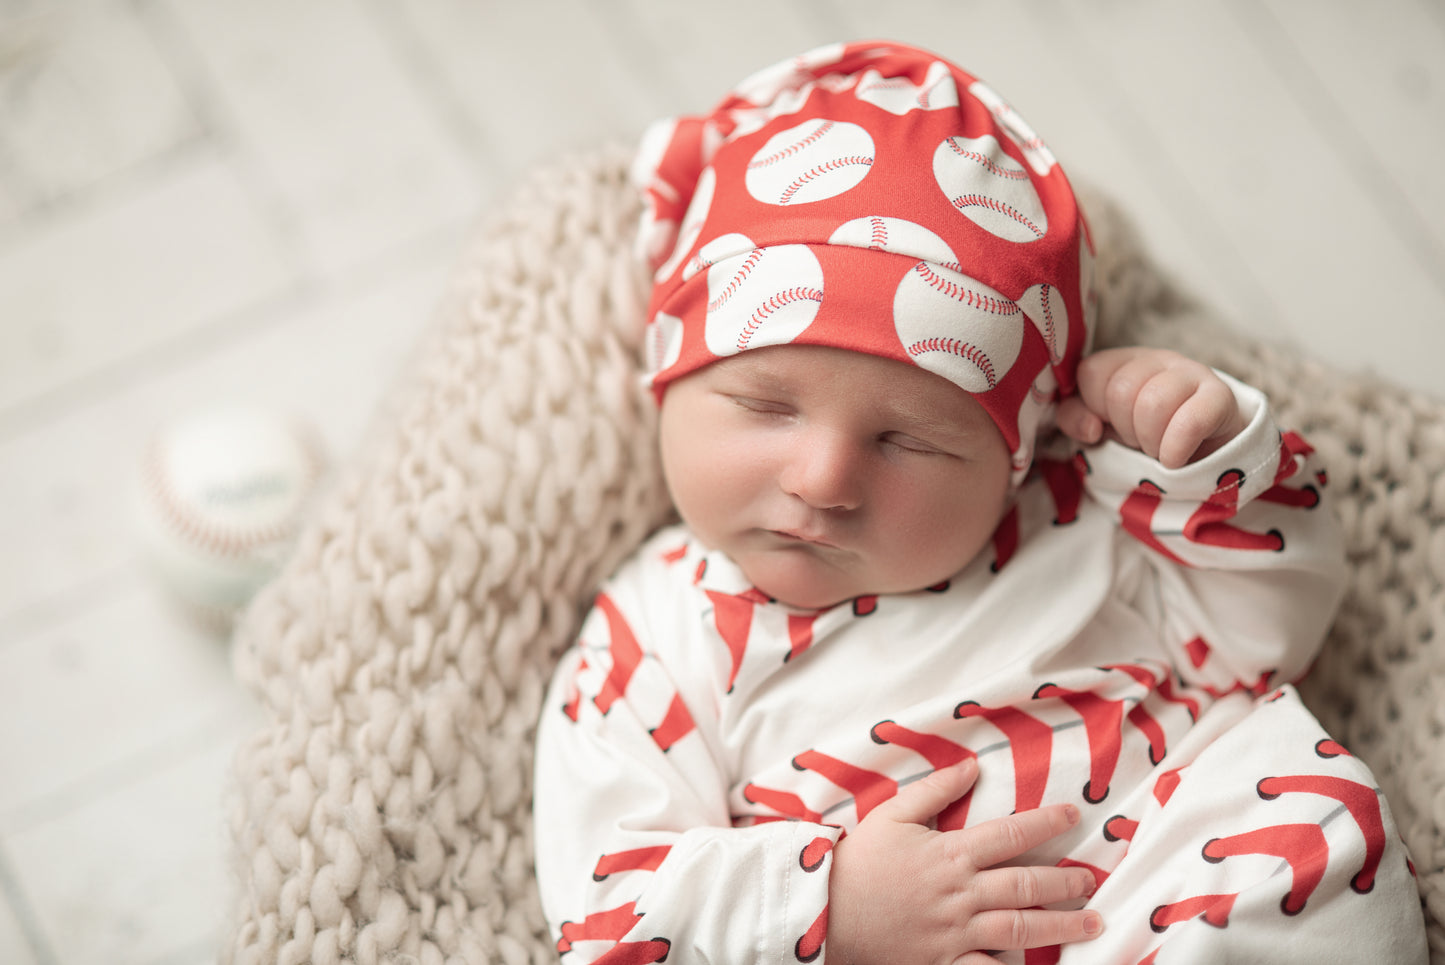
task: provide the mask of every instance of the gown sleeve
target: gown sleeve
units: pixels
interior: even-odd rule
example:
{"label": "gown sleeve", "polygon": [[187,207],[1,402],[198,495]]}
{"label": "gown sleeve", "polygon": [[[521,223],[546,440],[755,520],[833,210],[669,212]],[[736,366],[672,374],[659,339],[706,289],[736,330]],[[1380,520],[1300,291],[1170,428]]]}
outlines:
{"label": "gown sleeve", "polygon": [[1185,680],[1220,693],[1241,689],[1258,693],[1303,675],[1318,651],[1343,596],[1347,574],[1340,528],[1324,497],[1328,478],[1311,446],[1297,434],[1277,429],[1263,393],[1220,372],[1234,394],[1247,423],[1245,429],[1224,447],[1180,469],[1168,469],[1144,454],[1114,441],[1082,450],[1085,492],[1118,514],[1121,560],[1135,559],[1155,577],[1148,582],[1152,596],[1140,605],[1156,614],[1162,636],[1182,649],[1175,662]]}
{"label": "gown sleeve", "polygon": [[544,909],[564,962],[644,963],[661,961],[760,962],[812,961],[820,956],[826,931],[827,890],[832,848],[842,832],[836,827],[786,820],[734,828],[727,803],[728,773],[711,724],[715,699],[699,680],[688,681],[656,646],[650,628],[668,617],[668,603],[646,579],[618,580],[599,595],[576,645],[561,662],[539,727],[535,788],[536,868]]}

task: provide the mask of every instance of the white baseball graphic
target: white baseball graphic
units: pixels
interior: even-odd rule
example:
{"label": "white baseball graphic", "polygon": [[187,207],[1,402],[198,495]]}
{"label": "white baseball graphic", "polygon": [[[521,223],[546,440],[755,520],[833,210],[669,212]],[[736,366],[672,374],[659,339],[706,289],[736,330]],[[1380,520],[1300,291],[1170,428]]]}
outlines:
{"label": "white baseball graphic", "polygon": [[947,67],[936,60],[929,68],[922,83],[915,85],[905,77],[884,78],[877,69],[871,68],[864,73],[855,88],[855,97],[900,116],[914,110],[932,110],[959,106],[957,87]]}
{"label": "white baseball graphic", "polygon": [[851,220],[838,227],[829,239],[829,244],[856,247],[908,255],[960,270],[957,257],[948,244],[934,232],[906,219],[883,216],[867,216]]}
{"label": "white baseball graphic", "polygon": [[778,117],[797,112],[803,108],[815,86],[833,90],[834,73],[817,76],[824,68],[840,62],[846,48],[841,42],[816,48],[793,58],[757,72],[739,84],[732,92],[742,101],[755,106],[735,108],[727,113],[735,126],[728,139],[738,139],[759,130]]}
{"label": "white baseball graphic", "polygon": [[976,81],[969,87],[969,92],[988,107],[997,122],[1019,146],[1026,159],[1035,172],[1042,176],[1047,175],[1057,162],[1049,148],[1026,121],[1013,110],[1011,106],[989,87],[981,82]]}
{"label": "white baseball graphic", "polygon": [[1026,470],[1033,460],[1033,443],[1037,437],[1039,427],[1045,413],[1054,401],[1058,384],[1052,368],[1046,366],[1041,370],[1021,404],[1017,423],[1020,434],[1020,445],[1011,455],[1012,468],[1016,473]]}
{"label": "white baseball graphic", "polygon": [[874,161],[875,147],[871,135],[863,127],[849,122],[815,118],[784,130],[770,138],[748,163],[744,185],[755,199],[768,204],[783,206],[821,201],[848,192],[867,176]]}
{"label": "white baseball graphic", "polygon": [[234,407],[199,413],[163,428],[152,440],[144,456],[137,489],[137,523],[143,547],[151,563],[174,594],[194,612],[221,621],[245,604],[258,588],[275,574],[289,551],[323,468],[312,432],[293,420],[260,408]]}
{"label": "white baseball graphic", "polygon": [[895,329],[905,351],[918,366],[951,380],[969,392],[986,392],[998,384],[1017,359],[1022,343],[1024,321],[1017,305],[993,289],[957,271],[921,260],[904,278],[895,292],[893,310]]}
{"label": "white baseball graphic", "polygon": [[712,267],[716,263],[746,253],[758,246],[748,237],[739,233],[729,233],[712,239],[702,246],[684,268],[681,277],[684,282],[689,280],[699,273]]}
{"label": "white baseball graphic", "polygon": [[754,104],[766,104],[776,99],[781,93],[804,86],[820,69],[836,64],[841,60],[846,48],[845,44],[838,42],[814,48],[788,60],[777,63],[757,71],[736,85],[733,91],[739,98]]}
{"label": "white baseball graphic", "polygon": [[692,199],[680,225],[671,255],[658,269],[654,277],[655,281],[660,282],[670,277],[697,241],[704,223],[710,211],[715,192],[716,177],[712,167],[704,169],[697,182]]}
{"label": "white baseball graphic", "polygon": [[645,363],[649,372],[660,373],[671,367],[680,357],[682,344],[683,326],[682,319],[659,311],[646,327],[644,334]]}
{"label": "white baseball graphic", "polygon": [[708,303],[705,324],[705,342],[710,352],[723,358],[753,348],[790,343],[814,321],[823,298],[823,274],[821,265],[807,246],[797,244],[754,249],[717,261],[708,268]]}
{"label": "white baseball graphic", "polygon": [[1043,237],[1047,231],[1047,219],[1043,205],[1026,170],[1005,152],[994,136],[984,135],[978,138],[949,137],[938,145],[933,158],[933,172],[940,189],[959,212],[994,235],[1014,242],[1031,242]]}
{"label": "white baseball graphic", "polygon": [[1018,305],[1033,323],[1043,337],[1048,349],[1051,363],[1058,364],[1062,359],[1067,346],[1069,329],[1068,313],[1062,295],[1057,286],[1046,283],[1042,283],[1031,286],[1018,298]]}
{"label": "white baseball graphic", "polygon": [[651,123],[645,130],[630,168],[631,182],[652,189],[643,193],[644,210],[636,242],[636,248],[646,259],[647,264],[656,266],[665,261],[674,248],[678,230],[678,220],[660,215],[652,191],[669,192],[673,190],[657,175],[668,147],[677,130],[677,120],[670,119]]}

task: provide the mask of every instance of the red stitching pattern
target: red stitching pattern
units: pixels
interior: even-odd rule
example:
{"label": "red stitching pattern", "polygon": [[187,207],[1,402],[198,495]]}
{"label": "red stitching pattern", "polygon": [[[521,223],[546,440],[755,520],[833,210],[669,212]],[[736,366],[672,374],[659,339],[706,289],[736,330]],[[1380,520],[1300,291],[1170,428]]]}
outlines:
{"label": "red stitching pattern", "polygon": [[961,157],[978,163],[991,173],[1002,178],[1016,180],[1027,180],[1029,175],[1025,171],[1005,168],[997,164],[987,155],[980,152],[965,150],[956,143],[956,138],[950,137],[945,141],[955,153]]}
{"label": "red stitching pattern", "polygon": [[762,254],[761,249],[754,248],[733,276],[726,288],[715,298],[708,302],[707,310],[712,313],[723,306],[736,292],[749,275],[760,259]]}
{"label": "red stitching pattern", "polygon": [[835,126],[836,122],[827,119],[816,130],[802,139],[779,152],[765,158],[755,159],[747,165],[749,171],[770,166],[802,150],[817,141]]}
{"label": "red stitching pattern", "polygon": [[887,229],[886,224],[882,218],[870,217],[871,235],[870,248],[880,250],[885,249],[887,242]]}
{"label": "red stitching pattern", "polygon": [[1051,287],[1048,283],[1042,283],[1040,293],[1045,326],[1045,336],[1052,361],[1057,362],[1062,358],[1056,347],[1057,332],[1052,314],[1049,298]]}
{"label": "red stitching pattern", "polygon": [[873,163],[873,158],[865,156],[850,156],[835,159],[813,168],[797,178],[782,194],[779,203],[785,205],[790,203],[794,195],[809,182],[824,174],[838,170],[844,167],[859,164],[870,167]]}
{"label": "red stitching pattern", "polygon": [[905,78],[885,78],[879,77],[870,83],[865,92],[880,88],[893,89],[905,87],[913,88],[914,85]]}
{"label": "red stitching pattern", "polygon": [[928,109],[929,103],[929,97],[934,87],[918,88],[905,78],[880,78],[868,86],[862,93],[869,93],[877,89],[901,89],[906,88],[915,90],[915,103],[922,109]]}
{"label": "red stitching pattern", "polygon": [[[150,444],[142,468],[142,483],[169,528],[186,542],[211,555],[229,559],[244,555],[258,548],[290,537],[296,520],[294,509],[285,521],[266,526],[243,528],[221,526],[208,521],[190,507],[185,499],[173,489],[164,475],[158,439]],[[306,465],[301,489],[308,489],[319,473],[320,461],[306,436],[297,434],[302,439]]]}
{"label": "red stitching pattern", "polygon": [[795,287],[777,293],[766,300],[750,318],[739,335],[736,343],[738,351],[746,351],[754,334],[767,318],[776,311],[788,305],[802,301],[822,302],[823,290]]}
{"label": "red stitching pattern", "polygon": [[939,275],[930,268],[927,262],[920,261],[912,269],[932,288],[955,300],[987,313],[1005,316],[1016,315],[1019,311],[1018,305],[1010,301],[983,294],[958,284]]}
{"label": "red stitching pattern", "polygon": [[955,338],[934,337],[913,343],[906,348],[910,357],[931,352],[943,352],[961,357],[977,367],[984,376],[991,390],[996,384],[996,372],[988,356],[978,347]]}
{"label": "red stitching pattern", "polygon": [[1038,237],[1043,237],[1045,232],[1020,212],[1008,205],[991,198],[980,195],[964,195],[951,199],[954,206],[961,211],[966,207],[980,206],[1004,215],[1008,217],[1031,230]]}

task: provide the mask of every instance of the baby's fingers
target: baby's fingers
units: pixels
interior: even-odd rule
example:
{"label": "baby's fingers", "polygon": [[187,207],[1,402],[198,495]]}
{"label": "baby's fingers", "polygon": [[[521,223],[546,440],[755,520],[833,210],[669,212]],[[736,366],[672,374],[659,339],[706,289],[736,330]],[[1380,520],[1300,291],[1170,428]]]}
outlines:
{"label": "baby's fingers", "polygon": [[1172,412],[1157,444],[1159,461],[1168,468],[1178,468],[1187,464],[1197,455],[1203,455],[1215,448],[1213,444],[1226,442],[1242,431],[1244,424],[1232,392],[1221,380],[1211,379],[1201,383],[1195,391]]}
{"label": "baby's fingers", "polygon": [[979,907],[992,909],[1023,909],[1049,905],[1090,895],[1098,885],[1094,876],[1088,869],[1039,866],[1029,867],[1007,867],[984,871],[975,876],[970,888],[979,896]]}
{"label": "baby's fingers", "polygon": [[972,828],[948,833],[946,839],[954,857],[980,870],[992,867],[1017,856],[1069,830],[1080,821],[1078,809],[1072,805],[1055,805],[1030,810],[989,821]]}
{"label": "baby's fingers", "polygon": [[919,780],[904,786],[897,794],[874,809],[869,816],[901,823],[926,825],[952,803],[958,800],[972,787],[978,776],[977,762],[971,757],[957,764],[938,769]]}
{"label": "baby's fingers", "polygon": [[1079,395],[1071,395],[1060,400],[1056,415],[1056,422],[1059,430],[1069,437],[1086,445],[1095,444],[1102,439],[1105,426],[1103,419],[1089,408]]}
{"label": "baby's fingers", "polygon": [[1027,949],[1088,940],[1096,937],[1103,931],[1103,919],[1097,912],[1084,910],[1063,912],[1028,909],[988,911],[975,914],[968,926],[968,943],[973,946],[994,949]]}

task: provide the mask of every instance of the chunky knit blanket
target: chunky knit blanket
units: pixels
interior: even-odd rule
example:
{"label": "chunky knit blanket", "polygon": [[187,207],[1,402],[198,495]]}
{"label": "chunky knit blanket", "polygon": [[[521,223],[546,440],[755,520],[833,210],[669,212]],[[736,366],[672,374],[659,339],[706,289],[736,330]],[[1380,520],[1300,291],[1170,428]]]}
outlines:
{"label": "chunky knit blanket", "polygon": [[[624,179],[627,155],[612,149],[583,156],[536,175],[485,225],[461,261],[442,309],[377,416],[363,452],[341,473],[280,577],[259,596],[237,630],[235,668],[263,703],[266,724],[237,751],[229,791],[237,897],[222,960],[233,963],[556,962],[532,881],[530,793],[534,726],[553,661],[570,642],[599,579],[671,514],[654,451],[653,405],[638,381],[643,289],[629,255],[637,208]],[[1142,342],[1176,347],[1265,389],[1284,424],[1299,429],[1327,458],[1334,504],[1345,522],[1353,583],[1324,655],[1302,690],[1327,729],[1375,768],[1413,855],[1431,928],[1432,962],[1445,963],[1445,447],[1445,404],[1367,377],[1334,371],[1226,326],[1153,267],[1121,214],[1106,199],[1086,193],[1101,271],[1101,343]]]}

